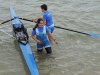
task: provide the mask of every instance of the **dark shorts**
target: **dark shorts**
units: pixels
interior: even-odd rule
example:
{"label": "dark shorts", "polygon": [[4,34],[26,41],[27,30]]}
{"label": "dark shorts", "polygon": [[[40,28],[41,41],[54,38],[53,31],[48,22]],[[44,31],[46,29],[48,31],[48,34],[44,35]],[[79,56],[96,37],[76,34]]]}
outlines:
{"label": "dark shorts", "polygon": [[51,47],[48,47],[44,49],[46,50],[47,54],[51,54],[52,52],[52,51]]}

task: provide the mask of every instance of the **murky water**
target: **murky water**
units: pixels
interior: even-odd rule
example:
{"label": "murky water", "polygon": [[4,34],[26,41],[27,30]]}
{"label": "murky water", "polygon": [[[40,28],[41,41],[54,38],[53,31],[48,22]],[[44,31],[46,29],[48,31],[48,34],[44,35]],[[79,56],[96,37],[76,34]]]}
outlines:
{"label": "murky water", "polygon": [[[56,28],[55,29],[54,35],[57,40],[58,40],[59,44],[57,45],[53,43],[52,46],[53,53],[52,53],[51,57],[47,56],[47,55],[44,49],[44,52],[40,54],[37,54],[35,42],[32,38],[29,39],[31,47],[35,57],[40,74],[41,75],[100,75],[100,38],[88,36],[81,34]],[[100,1],[98,0],[83,0],[85,1],[79,0],[52,0],[54,1],[49,0],[45,1],[47,0],[0,0],[0,22],[6,21],[6,20],[10,19],[9,6],[11,5],[14,9],[16,13],[19,17],[27,18],[30,19],[38,17],[41,17],[43,13],[41,12],[40,5],[45,3],[47,4],[50,11],[52,13],[54,22],[56,26],[60,26],[62,27],[71,29],[87,33],[99,33],[100,35]],[[23,57],[21,53],[20,49],[16,41],[10,37],[6,34],[0,31],[0,75],[30,75]],[[12,29],[11,22],[10,22],[0,26],[0,30],[2,30],[12,35]],[[22,21],[27,29],[28,30],[28,34],[30,35],[33,27],[35,24],[36,23],[25,22],[27,21]]]}

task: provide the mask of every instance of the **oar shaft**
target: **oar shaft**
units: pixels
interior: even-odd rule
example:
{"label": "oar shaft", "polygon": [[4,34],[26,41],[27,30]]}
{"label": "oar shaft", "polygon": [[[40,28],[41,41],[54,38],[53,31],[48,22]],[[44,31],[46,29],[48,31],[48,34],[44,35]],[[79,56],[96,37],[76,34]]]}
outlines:
{"label": "oar shaft", "polygon": [[32,22],[34,21],[23,18],[19,18],[19,19]]}
{"label": "oar shaft", "polygon": [[35,22],[36,24],[36,21],[31,20],[23,18],[19,18],[19,19],[31,22]]}
{"label": "oar shaft", "polygon": [[74,32],[83,34],[88,35],[89,35],[89,34],[82,32],[74,30],[61,27],[57,26],[54,26],[57,28],[66,30]]}
{"label": "oar shaft", "polygon": [[[88,33],[86,33],[74,30],[61,27],[57,26],[54,26],[57,28],[66,30],[78,33],[90,36]],[[31,20],[23,18],[18,18],[26,21],[34,22]],[[36,22],[35,20],[35,22],[35,24]]]}
{"label": "oar shaft", "polygon": [[0,25],[8,22],[12,20],[14,20],[14,18],[11,19],[6,21],[5,21],[1,23],[0,24]]}

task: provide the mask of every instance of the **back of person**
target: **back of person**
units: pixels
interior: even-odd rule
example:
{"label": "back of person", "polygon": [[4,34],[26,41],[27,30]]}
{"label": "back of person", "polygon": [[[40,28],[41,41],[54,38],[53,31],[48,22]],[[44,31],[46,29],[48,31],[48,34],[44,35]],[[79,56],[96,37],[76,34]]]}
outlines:
{"label": "back of person", "polygon": [[53,24],[52,18],[52,14],[48,11],[45,11],[43,17],[43,18],[46,22],[46,26],[49,26]]}

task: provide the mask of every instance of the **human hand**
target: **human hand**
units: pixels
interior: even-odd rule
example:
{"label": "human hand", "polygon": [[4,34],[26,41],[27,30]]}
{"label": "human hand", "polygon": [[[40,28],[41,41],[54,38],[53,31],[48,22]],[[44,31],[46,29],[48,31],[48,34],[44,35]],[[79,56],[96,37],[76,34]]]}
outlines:
{"label": "human hand", "polygon": [[41,41],[39,40],[37,40],[37,43],[41,44]]}
{"label": "human hand", "polygon": [[55,40],[54,42],[57,44],[59,43]]}

